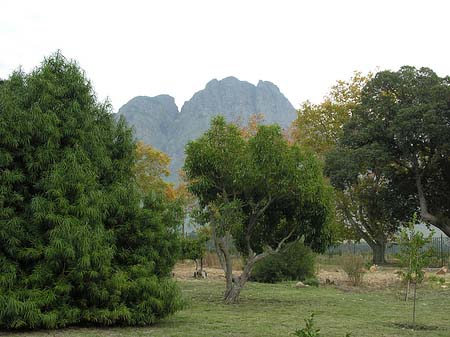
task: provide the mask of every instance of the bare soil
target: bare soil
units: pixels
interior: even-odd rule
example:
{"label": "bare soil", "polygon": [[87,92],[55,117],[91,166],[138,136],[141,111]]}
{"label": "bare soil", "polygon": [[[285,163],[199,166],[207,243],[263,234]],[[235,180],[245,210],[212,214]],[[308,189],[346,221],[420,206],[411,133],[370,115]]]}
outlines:
{"label": "bare soil", "polygon": [[[398,268],[386,266],[379,266],[375,272],[366,271],[363,280],[362,288],[379,289],[384,289],[401,285],[401,279]],[[326,285],[328,284],[337,286],[339,288],[346,288],[350,286],[346,273],[338,266],[320,266],[317,276],[321,284]],[[187,260],[177,264],[174,269],[174,278],[180,280],[185,280],[194,279],[195,263],[191,261]],[[223,271],[221,268],[205,266],[204,270],[206,271],[209,280],[225,280]],[[444,277],[447,285],[450,283],[450,272],[443,276],[435,274],[437,270],[429,269],[426,274],[426,278],[433,276]],[[235,273],[239,273],[238,269]]]}

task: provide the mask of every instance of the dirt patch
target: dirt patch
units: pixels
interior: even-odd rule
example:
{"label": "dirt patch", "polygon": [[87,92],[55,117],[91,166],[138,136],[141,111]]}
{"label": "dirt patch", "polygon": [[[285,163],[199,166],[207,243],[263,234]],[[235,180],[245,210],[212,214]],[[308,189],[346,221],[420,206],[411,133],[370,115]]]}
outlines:
{"label": "dirt patch", "polygon": [[[181,280],[194,279],[195,263],[191,261],[182,261],[184,262],[177,263],[173,271],[175,279]],[[204,269],[207,273],[207,278],[211,280],[225,280],[223,269],[206,267]]]}
{"label": "dirt patch", "polygon": [[[402,281],[398,273],[397,269],[388,267],[384,268],[380,267],[377,271],[373,272],[366,272],[364,276],[362,286],[365,287],[379,289],[385,289],[385,288],[397,285]],[[330,284],[338,286],[348,286],[349,284],[348,278],[346,273],[341,269],[337,267],[333,268],[320,269],[318,273],[318,277],[321,284]]]}
{"label": "dirt patch", "polygon": [[[364,275],[363,282],[360,288],[380,289],[384,289],[392,287],[398,287],[402,281],[399,270],[400,269],[388,266],[379,266],[375,272],[367,271]],[[318,273],[318,277],[321,284],[329,284],[334,285],[338,288],[343,290],[347,289],[356,288],[351,286],[346,273],[338,266],[322,266]],[[436,270],[432,269],[427,269],[425,275],[425,282],[427,283],[432,279],[441,278],[445,281],[439,284],[434,282],[443,288],[447,288],[450,284],[450,273],[443,276],[436,275]]]}
{"label": "dirt patch", "polygon": [[[396,270],[392,268],[387,269],[382,269],[373,273],[367,272],[364,277],[363,281],[363,285],[367,287],[383,289],[393,285],[398,284],[401,280],[397,273],[395,274]],[[348,285],[348,278],[344,271],[338,268],[328,268],[322,269],[318,272],[318,278],[321,284],[325,284],[327,279],[335,285],[339,285],[344,286]],[[190,261],[182,261],[184,262],[177,263],[174,269],[174,277],[181,280],[194,279],[195,263]],[[208,279],[215,280],[225,280],[223,269],[210,267],[205,267],[204,269],[207,273]]]}
{"label": "dirt patch", "polygon": [[[399,269],[392,267],[385,267],[381,266],[374,272],[369,271],[364,275],[363,282],[360,288],[383,289],[400,286],[401,282],[401,278],[398,273]],[[335,286],[339,289],[351,291],[355,291],[355,287],[351,285],[346,274],[341,268],[332,266],[321,266],[317,276],[321,285],[325,285],[330,284]],[[194,261],[185,260],[185,261],[177,263],[173,271],[175,279],[182,280],[194,279],[195,265]],[[203,268],[207,272],[208,280],[225,280],[224,273],[221,268],[207,266]],[[441,287],[446,287],[450,285],[450,273],[444,276],[446,283]],[[429,270],[426,274],[426,279],[433,276],[436,276],[434,270]],[[234,273],[241,273],[237,268]]]}

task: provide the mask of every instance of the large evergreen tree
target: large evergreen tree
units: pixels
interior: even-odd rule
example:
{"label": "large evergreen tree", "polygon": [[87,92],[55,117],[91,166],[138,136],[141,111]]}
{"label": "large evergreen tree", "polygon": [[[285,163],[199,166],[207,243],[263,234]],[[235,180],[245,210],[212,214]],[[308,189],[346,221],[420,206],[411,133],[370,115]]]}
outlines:
{"label": "large evergreen tree", "polygon": [[0,85],[0,328],[53,328],[76,324],[150,324],[176,310],[179,304],[177,288],[167,277],[174,262],[174,253],[177,249],[175,212],[168,211],[167,200],[163,194],[144,197],[137,191],[133,171],[135,163],[135,146],[130,129],[121,121],[115,122],[108,103],[99,103],[89,82],[77,64],[67,60],[59,53],[55,53],[28,75],[19,69]]}

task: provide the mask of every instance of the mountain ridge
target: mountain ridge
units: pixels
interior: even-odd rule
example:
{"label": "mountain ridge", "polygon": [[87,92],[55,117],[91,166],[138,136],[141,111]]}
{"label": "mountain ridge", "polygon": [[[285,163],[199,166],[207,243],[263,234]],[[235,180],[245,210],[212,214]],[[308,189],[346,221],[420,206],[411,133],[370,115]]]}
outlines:
{"label": "mountain ridge", "polygon": [[208,129],[211,118],[222,113],[228,121],[244,123],[244,125],[253,114],[263,114],[264,122],[270,124],[276,123],[286,129],[295,118],[297,112],[289,101],[275,84],[269,81],[259,80],[256,85],[246,81],[242,81],[232,75],[219,80],[214,78],[208,82],[203,89],[195,92],[191,98],[182,105],[180,110],[176,104],[174,97],[164,94],[151,97],[147,96],[135,96],[118,110],[117,116],[123,116],[130,126],[134,127],[136,139],[143,141],[168,154],[172,159],[170,168],[172,173],[171,181],[175,179],[175,173],[182,167],[184,160],[184,148],[188,141],[195,139]]}

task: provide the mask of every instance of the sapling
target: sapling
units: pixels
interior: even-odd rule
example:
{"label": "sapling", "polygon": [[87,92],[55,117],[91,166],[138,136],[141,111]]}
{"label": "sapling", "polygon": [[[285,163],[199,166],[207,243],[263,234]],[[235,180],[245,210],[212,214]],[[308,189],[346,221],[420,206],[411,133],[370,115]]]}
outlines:
{"label": "sapling", "polygon": [[402,275],[403,278],[407,285],[405,297],[405,301],[407,301],[411,285],[414,287],[413,300],[413,321],[412,325],[414,330],[416,311],[416,299],[417,285],[423,282],[425,273],[424,273],[423,269],[427,264],[431,254],[431,249],[425,246],[430,243],[434,232],[433,231],[427,236],[415,229],[415,224],[418,224],[416,214],[414,214],[412,219],[409,223],[409,226],[401,231],[399,237],[400,253],[399,255],[402,266],[406,268]]}

